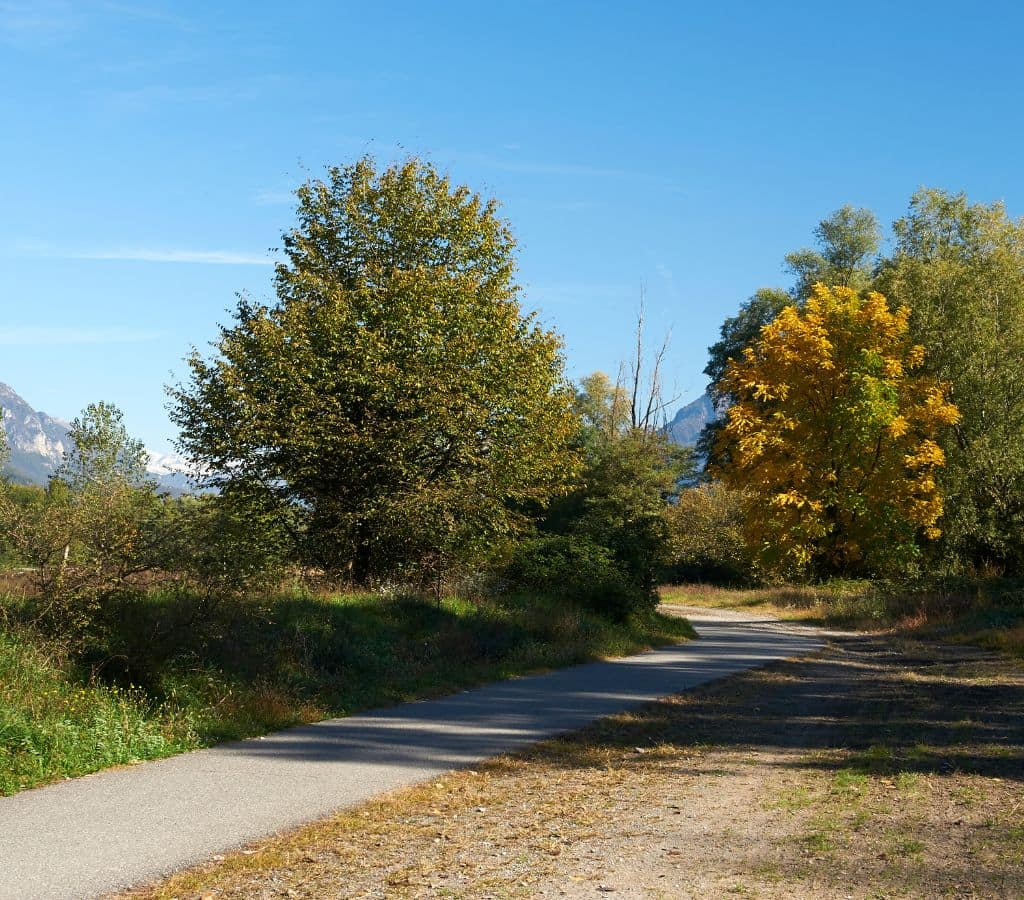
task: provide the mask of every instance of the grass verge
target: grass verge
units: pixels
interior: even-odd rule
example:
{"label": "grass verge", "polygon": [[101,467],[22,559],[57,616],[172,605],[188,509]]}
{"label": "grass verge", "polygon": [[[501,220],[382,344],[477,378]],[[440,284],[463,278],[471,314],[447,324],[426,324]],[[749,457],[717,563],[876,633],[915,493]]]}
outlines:
{"label": "grass verge", "polygon": [[196,624],[193,605],[186,599],[152,594],[118,610],[115,630],[91,654],[73,659],[57,645],[9,623],[0,633],[0,795],[78,775],[379,706],[431,696],[505,677],[607,657],[626,655],[654,645],[683,640],[694,634],[685,620],[657,614],[615,623],[590,612],[540,597],[515,597],[502,602],[447,599],[440,604],[369,596],[321,596],[298,594],[230,606]]}

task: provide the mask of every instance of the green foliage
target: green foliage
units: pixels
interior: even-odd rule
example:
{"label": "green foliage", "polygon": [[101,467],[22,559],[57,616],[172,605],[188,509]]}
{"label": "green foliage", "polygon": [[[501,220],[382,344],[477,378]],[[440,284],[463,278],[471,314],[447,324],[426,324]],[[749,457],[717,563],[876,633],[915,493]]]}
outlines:
{"label": "green foliage", "polygon": [[661,430],[633,427],[630,398],[622,387],[612,383],[604,373],[596,373],[583,380],[575,404],[583,424],[578,437],[586,461],[580,484],[569,496],[552,504],[542,528],[549,533],[572,534],[608,551],[646,606],[653,606],[656,601],[654,590],[659,570],[666,557],[668,535],[666,513],[682,479],[693,472],[692,451],[672,444]]}
{"label": "green foliage", "polygon": [[76,494],[123,484],[135,487],[151,487],[146,470],[148,456],[141,442],[130,437],[123,423],[123,414],[116,406],[103,402],[86,406],[82,414],[72,422],[70,430],[71,448],[56,474]]}
{"label": "green foliage", "polygon": [[1024,220],[1010,220],[1002,204],[970,204],[965,195],[924,189],[914,195],[907,215],[895,223],[896,250],[882,268],[881,285],[893,299],[912,308],[911,329],[914,339],[928,347],[926,370],[952,386],[952,398],[961,411],[961,420],[944,446],[948,463],[939,481],[946,500],[943,547],[947,566],[985,571],[992,568],[1014,574],[1024,573],[1024,392],[1021,388],[1024,365]]}
{"label": "green foliage", "polygon": [[0,485],[0,530],[13,555],[31,569],[37,593],[39,623],[72,642],[82,642],[99,626],[105,606],[129,589],[133,578],[151,568],[157,537],[155,528],[160,506],[154,484],[145,479],[146,457],[141,445],[127,436],[119,409],[104,403],[89,406],[71,425],[72,449],[45,491],[20,498],[12,486]]}
{"label": "green foliage", "polygon": [[514,586],[584,607],[621,621],[633,613],[652,606],[650,594],[645,592],[616,561],[610,549],[579,535],[548,535],[518,544],[506,574]]}
{"label": "green foliage", "polygon": [[18,550],[10,526],[29,509],[42,503],[45,498],[45,489],[32,485],[22,485],[4,481],[0,477],[0,569],[24,567],[27,562],[18,555]]}
{"label": "green foliage", "polygon": [[377,706],[443,694],[494,679],[630,652],[693,635],[684,619],[656,615],[617,623],[586,609],[556,599],[518,595],[505,602],[446,599],[440,604],[366,596],[325,597],[299,593],[221,605],[195,627],[196,608],[205,609],[204,599],[166,592],[142,596],[115,622],[98,659],[87,666],[29,631],[0,630],[0,794],[138,759],[146,759]]}
{"label": "green foliage", "polygon": [[293,553],[292,524],[265,495],[244,495],[238,492],[173,499],[157,495],[155,485],[145,478],[145,455],[140,444],[127,436],[116,408],[102,403],[88,408],[72,427],[73,448],[46,490],[0,484],[0,550],[27,570],[24,576],[32,588],[20,616],[59,641],[78,659],[89,658],[99,665],[108,665],[107,651],[124,657],[123,648],[111,652],[110,638],[149,590],[157,588],[190,596],[193,605],[186,626],[199,628],[217,605],[279,584]]}
{"label": "green foliage", "polygon": [[230,492],[185,497],[164,502],[158,528],[159,538],[155,545],[156,565],[163,581],[176,584],[196,596],[203,597],[208,605],[228,600],[239,600],[249,595],[278,585],[294,555],[294,517],[283,511],[265,495],[253,496]]}
{"label": "green foliage", "polygon": [[812,295],[815,284],[821,283],[829,287],[846,287],[859,291],[869,290],[872,286],[874,258],[880,248],[881,236],[878,221],[872,211],[845,205],[818,224],[814,232],[817,239],[818,249],[805,248],[788,254],[785,259],[788,268],[798,279],[791,292],[793,300],[804,301]]}
{"label": "green foliage", "polygon": [[672,581],[708,581],[714,583],[742,583],[751,580],[754,574],[754,560],[743,535],[744,513],[741,495],[718,482],[709,482],[683,490],[667,514],[670,546],[667,573]]}
{"label": "green foliage", "polygon": [[452,184],[429,164],[411,160],[378,173],[366,158],[351,166],[329,169],[327,181],[311,181],[298,190],[298,225],[283,238],[288,261],[276,269],[277,302],[269,307],[242,297],[232,326],[223,328],[214,359],[192,355],[192,384],[172,391],[183,450],[214,473],[215,483],[246,491],[263,490],[307,514],[307,554],[326,570],[347,571],[357,584],[410,568],[437,573],[491,557],[526,524],[516,509],[546,502],[577,468],[569,443],[575,429],[557,336],[521,312],[514,277],[514,241],[495,204]]}

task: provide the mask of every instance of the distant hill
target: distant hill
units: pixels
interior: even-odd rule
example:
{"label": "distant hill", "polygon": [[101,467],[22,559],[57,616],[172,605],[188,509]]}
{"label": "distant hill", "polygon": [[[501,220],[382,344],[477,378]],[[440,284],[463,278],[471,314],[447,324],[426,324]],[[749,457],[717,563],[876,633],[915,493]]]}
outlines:
{"label": "distant hill", "polygon": [[685,446],[691,446],[695,445],[700,434],[706,424],[719,418],[719,413],[709,395],[705,393],[695,400],[679,409],[676,414],[666,427],[666,431],[673,442]]}
{"label": "distant hill", "polygon": [[[0,382],[0,406],[3,416],[3,426],[10,452],[6,471],[13,481],[25,484],[45,485],[63,460],[64,454],[70,447],[69,423],[34,409],[9,385]],[[162,490],[177,495],[191,491],[191,485],[180,460],[170,455],[152,455],[148,470]]]}

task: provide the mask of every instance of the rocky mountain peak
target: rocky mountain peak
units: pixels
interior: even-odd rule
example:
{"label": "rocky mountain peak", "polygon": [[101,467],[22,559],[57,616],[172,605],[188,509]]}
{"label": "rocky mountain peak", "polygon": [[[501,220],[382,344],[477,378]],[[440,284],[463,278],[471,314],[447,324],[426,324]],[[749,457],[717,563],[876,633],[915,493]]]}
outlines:
{"label": "rocky mountain peak", "polygon": [[[19,483],[45,485],[63,460],[66,450],[70,449],[69,423],[34,409],[10,385],[0,382],[0,406],[4,430],[10,455],[6,470],[11,479]],[[184,463],[173,454],[156,454],[151,457],[148,470],[162,488],[174,494],[179,494],[191,489],[190,482],[184,472]]]}
{"label": "rocky mountain peak", "polygon": [[69,444],[69,423],[33,409],[10,385],[0,382],[0,406],[2,410],[3,426],[10,452],[9,470],[15,480],[31,483],[44,483],[60,463]]}
{"label": "rocky mountain peak", "polygon": [[720,414],[710,396],[706,392],[695,400],[679,409],[673,418],[666,427],[667,434],[673,442],[686,446],[694,446],[705,425],[718,419]]}

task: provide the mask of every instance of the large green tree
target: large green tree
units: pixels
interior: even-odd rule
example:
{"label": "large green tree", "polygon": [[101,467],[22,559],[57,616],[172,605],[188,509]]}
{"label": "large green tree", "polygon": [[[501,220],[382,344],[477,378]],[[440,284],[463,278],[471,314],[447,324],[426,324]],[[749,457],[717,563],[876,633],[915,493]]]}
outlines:
{"label": "large green tree", "polygon": [[308,514],[307,547],[322,567],[348,568],[357,583],[407,567],[437,571],[453,561],[482,555],[521,524],[516,509],[548,500],[574,473],[572,394],[564,380],[559,338],[522,311],[514,278],[514,240],[495,203],[453,183],[428,163],[412,160],[378,171],[371,159],[329,169],[325,180],[312,180],[298,190],[298,224],[283,237],[287,261],[276,267],[276,303],[240,298],[232,325],[222,328],[213,357],[191,356],[191,382],[172,391],[183,451],[211,471],[214,484],[267,493]]}
{"label": "large green tree", "polygon": [[930,373],[951,385],[951,395],[962,416],[945,448],[948,464],[939,476],[946,503],[944,545],[949,563],[982,569],[994,566],[1019,575],[1024,569],[1024,267],[1024,221],[1009,218],[1002,204],[971,204],[965,195],[924,188],[913,196],[908,213],[894,224],[895,250],[880,272],[880,287],[896,302],[911,307],[911,335],[930,349],[925,364]]}

